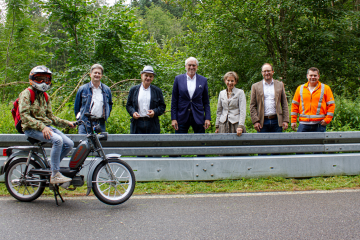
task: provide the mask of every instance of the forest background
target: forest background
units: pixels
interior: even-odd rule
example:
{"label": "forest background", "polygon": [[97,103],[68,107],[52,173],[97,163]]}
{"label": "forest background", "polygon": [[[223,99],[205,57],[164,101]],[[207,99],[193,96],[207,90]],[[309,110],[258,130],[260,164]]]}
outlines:
{"label": "forest background", "polygon": [[[101,63],[105,69],[102,81],[112,89],[114,104],[107,128],[109,133],[129,133],[130,117],[125,108],[127,96],[130,87],[140,83],[140,72],[145,65],[152,65],[157,74],[153,84],[162,89],[167,106],[167,112],[160,117],[161,133],[172,133],[170,112],[172,85],[176,75],[185,73],[184,62],[190,55],[200,60],[198,73],[208,78],[212,117],[212,127],[206,132],[211,133],[215,132],[216,107],[219,92],[226,87],[222,78],[227,71],[236,71],[240,78],[237,87],[246,91],[248,105],[251,85],[261,79],[261,65],[266,62],[273,64],[275,72],[274,78],[282,80],[285,84],[289,105],[297,86],[306,82],[306,70],[313,66],[320,69],[321,76],[320,81],[329,85],[335,94],[336,104],[335,116],[327,131],[356,131],[360,129],[359,85],[360,77],[360,0],[178,0],[133,0],[128,4],[120,0],[111,6],[104,0],[2,0],[0,20],[0,89],[1,93],[0,114],[0,133],[16,133],[11,114],[12,103],[21,91],[28,86],[28,76],[31,69],[38,65],[46,65],[53,73],[53,84],[50,93],[54,112],[60,117],[75,121],[73,107],[75,95],[79,86],[90,81],[88,74],[90,66],[95,63]],[[252,126],[248,106],[247,110],[246,126],[248,132],[255,132]],[[64,129],[65,133],[75,133],[74,130]]]}

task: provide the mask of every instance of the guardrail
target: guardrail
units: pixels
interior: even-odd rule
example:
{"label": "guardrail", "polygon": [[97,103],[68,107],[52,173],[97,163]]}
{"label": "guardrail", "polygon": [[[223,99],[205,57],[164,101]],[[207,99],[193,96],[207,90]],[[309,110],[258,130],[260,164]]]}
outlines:
{"label": "guardrail", "polygon": [[[125,160],[136,170],[136,177],[138,181],[182,181],[228,179],[275,176],[292,177],[305,177],[343,175],[355,175],[360,174],[360,153],[353,153],[360,151],[360,132],[328,132],[326,133],[246,133],[239,137],[234,134],[158,134],[150,135],[110,134],[107,141],[102,142],[104,149],[106,153],[118,153],[123,155]],[[15,145],[29,145],[24,135],[16,134],[0,134],[0,149]],[[70,134],[69,137],[77,144],[86,135],[74,135]],[[184,157],[184,155],[204,155],[207,157]],[[256,154],[266,154],[269,153],[281,155],[250,156]],[[62,166],[67,166],[67,160],[64,160]],[[149,158],[131,156],[154,156]],[[321,154],[301,154],[303,153],[323,153]],[[220,155],[240,155],[238,156],[218,156]],[[48,154],[51,149],[47,148]]]}

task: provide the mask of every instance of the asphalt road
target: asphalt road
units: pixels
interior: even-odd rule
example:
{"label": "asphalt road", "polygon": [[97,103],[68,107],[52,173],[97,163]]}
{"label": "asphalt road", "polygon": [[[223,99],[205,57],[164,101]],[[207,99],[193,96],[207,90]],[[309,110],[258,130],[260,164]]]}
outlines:
{"label": "asphalt road", "polygon": [[19,202],[10,198],[0,198],[0,239],[7,239],[174,239],[360,239],[360,191],[356,191],[300,192],[278,193],[240,194],[222,194],[179,196],[157,196],[133,197],[124,204],[117,206],[106,205],[94,198],[67,198],[65,203],[57,208],[52,198],[42,198],[30,203]]}

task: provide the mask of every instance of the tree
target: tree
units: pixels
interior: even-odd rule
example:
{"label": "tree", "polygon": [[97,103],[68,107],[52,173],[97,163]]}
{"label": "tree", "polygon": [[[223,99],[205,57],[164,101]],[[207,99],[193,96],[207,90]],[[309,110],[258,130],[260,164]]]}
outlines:
{"label": "tree", "polygon": [[[220,91],[220,85],[216,83],[226,71],[235,70],[240,74],[244,88],[249,89],[252,83],[261,79],[260,68],[263,63],[268,62],[273,64],[278,77],[286,83],[288,89],[294,90],[297,85],[306,81],[305,77],[306,71],[309,67],[315,66],[320,69],[323,81],[331,85],[341,85],[345,80],[359,85],[358,77],[360,72],[359,57],[359,12],[353,11],[353,7],[348,6],[349,1],[311,0],[302,1],[288,0],[268,0],[254,1],[240,0],[236,1],[230,0],[203,0],[199,1],[187,0],[182,2],[187,18],[196,24],[198,32],[191,32],[185,40],[192,43],[190,47],[191,54],[198,55],[204,65],[203,69],[207,72],[216,87],[216,91]],[[353,93],[358,88],[349,88]]]}

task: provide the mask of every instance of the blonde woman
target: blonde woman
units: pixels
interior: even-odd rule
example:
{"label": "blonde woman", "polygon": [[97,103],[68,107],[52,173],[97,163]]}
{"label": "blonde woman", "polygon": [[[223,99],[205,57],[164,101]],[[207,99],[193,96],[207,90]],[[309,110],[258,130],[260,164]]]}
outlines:
{"label": "blonde woman", "polygon": [[235,87],[238,82],[238,76],[236,72],[230,71],[225,74],[223,79],[227,87],[225,90],[221,91],[219,95],[217,108],[216,129],[215,133],[237,133],[238,136],[241,136],[241,134],[246,132],[245,126],[246,108],[246,99],[244,91]]}

